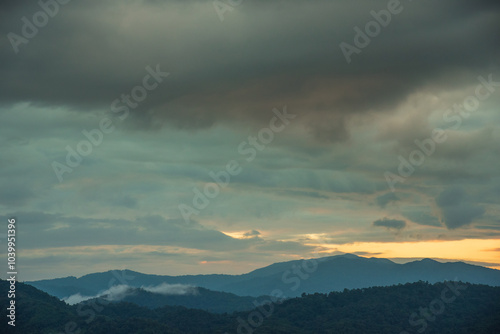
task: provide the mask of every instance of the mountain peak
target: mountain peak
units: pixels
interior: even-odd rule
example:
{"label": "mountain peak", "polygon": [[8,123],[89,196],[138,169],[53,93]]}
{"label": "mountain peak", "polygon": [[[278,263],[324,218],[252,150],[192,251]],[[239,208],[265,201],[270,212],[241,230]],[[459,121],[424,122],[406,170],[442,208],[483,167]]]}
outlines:
{"label": "mountain peak", "polygon": [[350,253],[346,253],[338,256],[350,259],[359,259],[360,257],[360,256]]}
{"label": "mountain peak", "polygon": [[433,259],[429,258],[423,258],[425,259],[420,260],[420,262],[425,263],[441,263]]}

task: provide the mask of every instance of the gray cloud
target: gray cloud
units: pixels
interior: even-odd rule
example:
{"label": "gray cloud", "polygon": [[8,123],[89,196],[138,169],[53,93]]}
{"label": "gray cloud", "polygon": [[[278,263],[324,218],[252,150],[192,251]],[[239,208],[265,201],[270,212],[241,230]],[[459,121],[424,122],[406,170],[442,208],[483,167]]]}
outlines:
{"label": "gray cloud", "polygon": [[20,185],[13,182],[9,182],[8,184],[3,184],[0,190],[0,200],[2,204],[11,206],[25,204],[30,198],[34,198],[35,196],[32,189],[27,185]]}
{"label": "gray cloud", "polygon": [[402,220],[383,218],[384,219],[380,219],[373,222],[373,226],[380,227],[385,227],[389,229],[401,230],[402,229],[406,227],[406,222]]}
{"label": "gray cloud", "polygon": [[388,204],[399,200],[399,196],[398,198],[395,193],[391,192],[389,192],[385,194],[377,197],[376,200],[377,204],[382,208],[383,208]]}
{"label": "gray cloud", "polygon": [[289,190],[285,191],[281,191],[280,194],[290,194],[288,195],[303,197],[301,196],[314,198],[321,199],[329,199],[329,197],[321,194],[319,192],[311,191],[310,191]]}
{"label": "gray cloud", "polygon": [[[19,212],[9,216],[16,217],[20,224],[19,230],[25,235],[21,242],[24,248],[67,247],[97,245],[139,245],[143,244],[156,245],[174,245],[199,249],[226,250],[231,249],[235,250],[248,248],[252,244],[252,239],[235,239],[218,231],[206,228],[194,221],[187,223],[180,219],[166,219],[157,215],[140,217],[134,220],[121,219],[95,218],[65,216],[60,214],[48,214],[40,212],[31,212],[27,213]],[[0,216],[0,219],[6,220],[8,216]],[[47,238],[40,238],[40,234],[47,235]]]}
{"label": "gray cloud", "polygon": [[424,208],[419,208],[403,210],[402,215],[414,222],[422,225],[433,226],[439,227],[442,226],[438,218],[427,211],[430,209],[426,207]]}
{"label": "gray cloud", "polygon": [[254,230],[244,233],[244,236],[249,237],[253,237],[261,235],[261,233],[260,232],[256,230]]}
{"label": "gray cloud", "polygon": [[486,210],[481,206],[476,204],[475,200],[467,194],[463,188],[457,186],[453,186],[442,191],[436,199],[436,204],[441,210],[443,223],[450,229],[454,229],[471,224],[475,220],[483,216]]}

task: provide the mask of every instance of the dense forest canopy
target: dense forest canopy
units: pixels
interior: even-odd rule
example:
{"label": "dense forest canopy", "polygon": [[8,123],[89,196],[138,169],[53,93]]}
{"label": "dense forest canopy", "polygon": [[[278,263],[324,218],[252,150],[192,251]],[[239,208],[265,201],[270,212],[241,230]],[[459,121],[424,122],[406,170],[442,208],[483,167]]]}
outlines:
{"label": "dense forest canopy", "polygon": [[[30,334],[67,333],[117,334],[162,333],[166,334],[225,333],[285,334],[352,333],[393,333],[397,334],[420,333],[465,333],[498,333],[500,328],[500,287],[495,287],[457,282],[446,282],[433,284],[418,282],[385,287],[376,287],[321,294],[304,294],[299,297],[262,305],[251,311],[219,314],[177,306],[168,306],[152,309],[125,302],[113,303],[98,299],[71,306],[29,285],[18,283],[16,294],[16,330],[20,333]],[[1,333],[7,333],[10,329],[4,320],[0,326]],[[8,299],[3,294],[0,298],[2,307],[7,307]],[[6,289],[8,282],[1,280],[0,289]]]}

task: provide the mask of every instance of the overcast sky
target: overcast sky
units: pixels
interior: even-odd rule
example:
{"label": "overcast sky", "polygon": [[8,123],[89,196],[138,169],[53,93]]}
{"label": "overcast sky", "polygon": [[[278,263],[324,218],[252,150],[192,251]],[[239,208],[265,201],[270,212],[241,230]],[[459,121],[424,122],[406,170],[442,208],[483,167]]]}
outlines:
{"label": "overcast sky", "polygon": [[19,279],[28,280],[84,274],[113,269],[126,269],[158,274],[243,273],[274,262],[351,252],[366,256],[397,258],[427,257],[469,261],[500,269],[500,3],[496,1],[398,1],[271,0],[213,1],[191,0],[61,1],[42,8],[36,1],[8,1],[0,3],[0,207],[2,254],[5,259],[7,218],[16,218]]}

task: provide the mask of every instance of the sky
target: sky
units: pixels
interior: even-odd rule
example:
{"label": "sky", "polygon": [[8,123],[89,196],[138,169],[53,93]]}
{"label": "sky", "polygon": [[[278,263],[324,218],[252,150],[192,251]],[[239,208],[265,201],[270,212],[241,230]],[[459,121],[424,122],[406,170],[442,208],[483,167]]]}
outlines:
{"label": "sky", "polygon": [[499,1],[433,1],[249,0],[231,1],[177,0],[71,1],[64,0],[22,1],[7,0],[0,3],[0,203],[2,274],[6,273],[7,220],[15,217],[18,280],[30,280],[81,275],[114,269],[129,269],[146,273],[170,275],[218,273],[240,274],[275,262],[348,253],[406,261],[423,257],[472,263],[500,269],[500,5]]}

